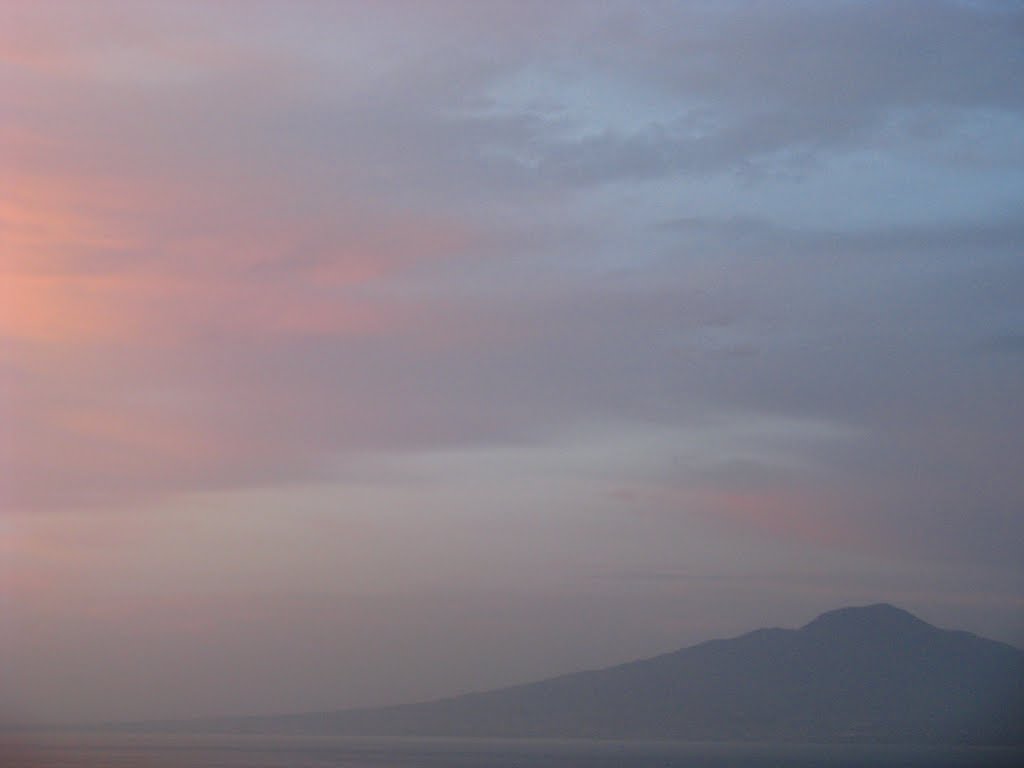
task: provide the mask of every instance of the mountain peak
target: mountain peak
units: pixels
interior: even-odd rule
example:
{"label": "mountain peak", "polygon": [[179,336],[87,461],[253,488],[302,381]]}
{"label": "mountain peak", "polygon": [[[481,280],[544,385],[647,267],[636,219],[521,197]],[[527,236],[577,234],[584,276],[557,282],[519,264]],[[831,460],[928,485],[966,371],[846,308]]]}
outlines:
{"label": "mountain peak", "polygon": [[279,718],[248,718],[211,725],[215,728],[260,732],[327,732],[352,736],[653,739],[747,741],[1024,744],[1024,651],[960,632],[941,630],[892,605],[878,604],[828,611],[799,630],[761,630],[731,639],[711,641],[649,659],[517,686],[422,703],[375,709],[312,713]]}
{"label": "mountain peak", "polygon": [[852,632],[893,630],[902,631],[917,631],[936,628],[905,610],[887,603],[877,603],[872,605],[849,607],[833,610],[822,614],[800,629],[806,632],[833,632],[848,633]]}

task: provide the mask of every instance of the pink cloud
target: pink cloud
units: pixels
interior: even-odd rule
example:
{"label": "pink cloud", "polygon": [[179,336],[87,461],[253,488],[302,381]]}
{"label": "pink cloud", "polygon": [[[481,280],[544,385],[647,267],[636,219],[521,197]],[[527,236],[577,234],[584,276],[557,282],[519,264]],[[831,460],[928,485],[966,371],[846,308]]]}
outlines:
{"label": "pink cloud", "polygon": [[754,489],[739,489],[696,484],[692,486],[652,484],[648,486],[618,488],[610,492],[612,498],[636,510],[652,512],[659,515],[679,515],[704,522],[727,531],[752,533],[756,535],[828,547],[843,547],[858,543],[864,536],[829,494],[816,490],[806,480],[798,486],[767,486]]}
{"label": "pink cloud", "polygon": [[[8,176],[13,191],[0,206],[0,334],[5,340],[2,358],[11,373],[1,405],[11,446],[4,501],[11,511],[109,504],[291,472],[325,447],[311,421],[292,423],[295,406],[281,400],[324,396],[329,384],[299,383],[304,392],[281,389],[298,380],[291,372],[272,373],[272,383],[246,380],[252,364],[265,376],[267,365],[254,363],[252,345],[282,348],[292,340],[383,339],[426,330],[418,300],[387,292],[388,281],[406,271],[454,258],[473,240],[466,229],[443,214],[344,210],[336,218],[273,212],[288,201],[264,191],[254,194],[217,184],[188,193],[189,182],[184,176],[152,181],[71,172],[67,177],[23,171]],[[366,400],[364,391],[359,403],[333,405],[328,421],[337,430],[350,418],[365,422],[367,412],[385,413],[387,405]]]}

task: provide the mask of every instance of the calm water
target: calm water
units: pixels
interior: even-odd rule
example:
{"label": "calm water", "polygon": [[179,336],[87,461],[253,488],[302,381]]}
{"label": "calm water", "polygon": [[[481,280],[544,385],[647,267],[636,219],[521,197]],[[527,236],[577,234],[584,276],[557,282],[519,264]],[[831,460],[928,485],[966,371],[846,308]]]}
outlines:
{"label": "calm water", "polygon": [[1022,751],[1001,749],[822,746],[792,746],[595,742],[443,740],[392,741],[293,737],[235,736],[124,736],[68,734],[20,737],[0,736],[0,768],[504,768],[815,768],[856,768],[875,766],[890,768],[1009,768],[1024,764]]}

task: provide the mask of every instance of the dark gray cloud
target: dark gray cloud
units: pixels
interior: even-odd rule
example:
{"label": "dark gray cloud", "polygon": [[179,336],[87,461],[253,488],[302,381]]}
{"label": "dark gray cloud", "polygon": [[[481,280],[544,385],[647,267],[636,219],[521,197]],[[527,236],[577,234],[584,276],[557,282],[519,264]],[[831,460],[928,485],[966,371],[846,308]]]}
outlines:
{"label": "dark gray cloud", "polygon": [[[900,2],[779,3],[718,5],[682,4],[637,9],[612,28],[602,29],[572,52],[617,79],[624,108],[637,110],[638,128],[630,133],[597,123],[585,126],[585,136],[571,140],[556,136],[562,121],[532,120],[529,140],[507,147],[512,155],[525,158],[544,175],[575,183],[733,170],[750,163],[791,163],[794,151],[801,163],[824,152],[895,144],[906,148],[938,139],[982,111],[1019,113],[1024,103],[1013,83],[1023,75],[1021,10],[1010,6],[988,9],[952,2]],[[656,114],[644,119],[642,104],[630,99],[630,79],[657,93],[668,118]],[[573,117],[571,103],[552,107],[553,115]],[[598,84],[593,98],[602,98]]]}

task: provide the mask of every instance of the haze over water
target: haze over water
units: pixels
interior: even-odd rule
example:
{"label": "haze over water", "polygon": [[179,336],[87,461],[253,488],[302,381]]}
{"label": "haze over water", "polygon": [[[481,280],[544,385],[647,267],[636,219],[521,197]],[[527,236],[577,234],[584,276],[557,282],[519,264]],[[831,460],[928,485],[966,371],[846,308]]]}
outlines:
{"label": "haze over water", "polygon": [[[680,744],[631,742],[438,740],[430,741],[393,741],[318,739],[293,740],[255,737],[134,737],[88,736],[76,735],[37,742],[32,748],[33,766],[72,768],[252,768],[688,768],[765,768],[782,765],[792,768],[858,768],[865,765],[880,768],[1009,768],[1016,765],[1020,753],[1005,749],[798,745]],[[15,761],[9,768],[23,768]]]}

